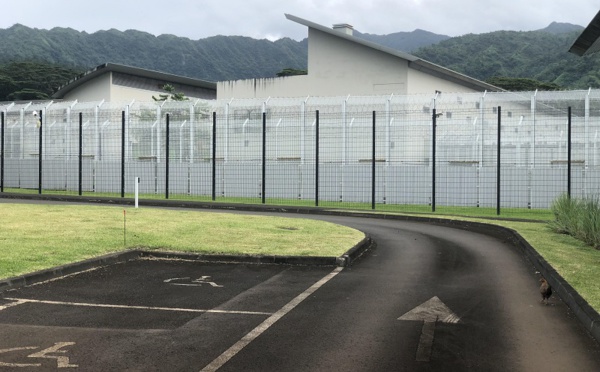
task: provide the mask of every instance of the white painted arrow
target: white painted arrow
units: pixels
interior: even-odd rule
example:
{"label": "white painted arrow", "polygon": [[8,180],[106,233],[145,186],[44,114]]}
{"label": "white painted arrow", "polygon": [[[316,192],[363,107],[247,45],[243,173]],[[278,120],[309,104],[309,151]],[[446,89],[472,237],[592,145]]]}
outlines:
{"label": "white painted arrow", "polygon": [[424,322],[417,352],[416,361],[429,362],[434,339],[435,325],[437,321],[454,324],[459,322],[460,318],[451,310],[436,296],[401,316],[398,320],[420,321]]}

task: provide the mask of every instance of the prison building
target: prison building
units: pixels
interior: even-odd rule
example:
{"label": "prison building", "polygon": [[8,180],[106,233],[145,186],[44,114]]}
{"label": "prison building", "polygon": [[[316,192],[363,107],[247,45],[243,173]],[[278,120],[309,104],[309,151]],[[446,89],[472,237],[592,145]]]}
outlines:
{"label": "prison building", "polygon": [[237,98],[299,97],[316,96],[347,96],[432,94],[436,92],[496,92],[502,89],[424,60],[410,54],[364,40],[353,35],[353,26],[346,24],[338,24],[331,28],[314,23],[286,13],[286,18],[308,28],[308,74],[304,75],[217,82],[217,98],[222,99]]}
{"label": "prison building", "polygon": [[183,93],[188,99],[216,99],[216,83],[187,77],[113,63],[106,63],[96,67],[74,79],[63,86],[51,97],[68,101],[92,102],[97,101],[114,102],[153,101],[153,98],[165,93],[163,87],[167,84],[172,85],[177,93]]}

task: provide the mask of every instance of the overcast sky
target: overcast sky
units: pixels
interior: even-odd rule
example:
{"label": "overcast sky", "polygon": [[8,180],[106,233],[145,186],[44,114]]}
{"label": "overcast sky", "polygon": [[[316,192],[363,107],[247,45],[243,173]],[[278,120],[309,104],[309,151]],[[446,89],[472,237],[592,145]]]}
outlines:
{"label": "overcast sky", "polygon": [[89,33],[114,28],[120,30],[135,29],[156,35],[171,34],[196,40],[217,35],[240,35],[254,38],[275,40],[284,37],[300,40],[308,36],[306,27],[285,19],[284,12],[328,27],[337,23],[348,23],[361,33],[383,34],[420,29],[451,36],[458,36],[470,33],[483,33],[501,30],[528,31],[544,28],[554,21],[587,26],[599,9],[599,3],[594,0],[338,0],[114,0],[91,1],[87,0],[0,0],[0,28],[8,28],[17,23],[33,28],[50,29],[56,27],[68,27]]}

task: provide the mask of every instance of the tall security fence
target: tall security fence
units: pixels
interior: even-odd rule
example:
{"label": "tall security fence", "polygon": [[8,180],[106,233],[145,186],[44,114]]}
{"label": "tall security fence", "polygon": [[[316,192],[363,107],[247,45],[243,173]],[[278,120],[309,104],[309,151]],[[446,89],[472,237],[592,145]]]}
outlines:
{"label": "tall security fence", "polygon": [[141,197],[366,208],[431,209],[442,206],[488,208],[499,213],[502,208],[545,209],[562,193],[578,196],[598,195],[600,182],[600,91],[583,91],[464,94],[437,93],[433,95],[400,96],[275,98],[256,100],[109,103],[105,102],[63,102],[1,103],[1,192],[24,192],[129,196],[134,192],[136,177]]}

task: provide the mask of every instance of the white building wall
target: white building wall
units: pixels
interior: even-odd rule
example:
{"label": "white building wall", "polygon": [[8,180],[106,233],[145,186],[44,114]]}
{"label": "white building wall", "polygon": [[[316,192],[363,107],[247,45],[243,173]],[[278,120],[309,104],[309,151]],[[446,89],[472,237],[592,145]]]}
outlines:
{"label": "white building wall", "polygon": [[106,101],[110,101],[111,89],[111,74],[104,74],[91,80],[67,93],[63,98],[65,100],[78,100],[79,102]]}
{"label": "white building wall", "polygon": [[157,97],[164,92],[156,90],[157,91],[152,91],[144,89],[135,88],[117,85],[111,85],[110,101],[117,102],[122,102],[135,100],[138,101],[153,101],[152,95],[153,96]]}
{"label": "white building wall", "polygon": [[313,83],[319,90],[318,94],[312,94],[322,96],[392,94],[404,95],[407,91],[407,79],[408,61],[378,50],[373,49],[311,28],[309,30],[308,71]]}
{"label": "white building wall", "polygon": [[479,92],[479,90],[468,88],[460,84],[436,77],[426,73],[410,68],[408,71],[408,80],[409,92],[406,94],[434,94],[437,89],[437,91],[455,93],[470,93]]}
{"label": "white building wall", "polygon": [[[100,75],[88,81],[69,92],[65,95],[64,100],[76,100],[80,102],[104,101],[111,102],[129,102],[133,100],[140,101],[153,101],[153,96],[157,97],[161,94],[166,93],[159,87],[168,82],[120,74],[112,72],[108,72]],[[176,92],[182,92],[187,97],[191,99],[215,99],[215,90],[202,88],[185,86],[171,83],[175,88]]]}
{"label": "white building wall", "polygon": [[305,75],[303,76],[292,76],[284,77],[227,81],[217,82],[217,99],[229,99],[234,98],[238,99],[253,98],[282,97],[305,97],[311,94],[308,93],[316,90],[311,88],[311,80]]}

